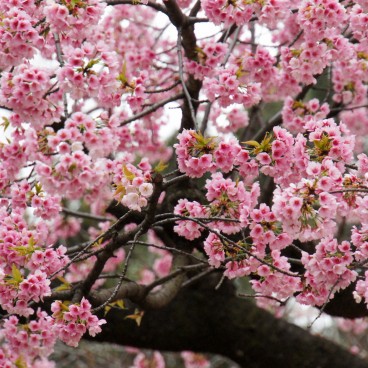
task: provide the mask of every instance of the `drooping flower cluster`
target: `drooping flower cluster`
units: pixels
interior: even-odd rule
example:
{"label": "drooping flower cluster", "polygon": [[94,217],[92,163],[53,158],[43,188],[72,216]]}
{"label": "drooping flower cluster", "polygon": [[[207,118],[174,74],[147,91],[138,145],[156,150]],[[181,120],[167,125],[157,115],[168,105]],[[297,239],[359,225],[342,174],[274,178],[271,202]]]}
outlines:
{"label": "drooping flower cluster", "polygon": [[[206,198],[210,202],[209,209],[210,217],[220,218],[224,218],[226,221],[214,221],[212,225],[226,234],[230,234],[238,232],[242,226],[237,221],[239,217],[240,213],[241,204],[250,201],[251,196],[245,189],[243,182],[235,182],[230,179],[224,179],[222,173],[215,173],[210,180],[207,180],[205,188],[207,189]],[[234,222],[231,221],[233,218]]]}
{"label": "drooping flower cluster", "polygon": [[0,339],[5,339],[4,343],[0,349],[0,363],[1,367],[14,367],[13,363],[19,366],[34,367],[41,366],[42,362],[46,362],[47,357],[53,352],[57,336],[56,329],[52,319],[45,311],[37,310],[37,320],[33,320],[26,324],[20,324],[18,318],[14,315],[5,320],[3,324],[3,335]]}
{"label": "drooping flower cluster", "polygon": [[305,286],[303,292],[297,296],[297,300],[303,304],[318,305],[322,305],[332,298],[335,293],[341,289],[345,288],[355,280],[358,273],[350,268],[353,258],[353,254],[350,243],[345,241],[338,245],[338,241],[330,236],[321,240],[316,247],[316,251],[312,256],[304,252],[301,259],[303,264],[306,269],[305,278]]}
{"label": "drooping flower cluster", "polygon": [[88,331],[89,335],[93,337],[94,336],[101,331],[101,325],[107,322],[103,319],[99,320],[96,316],[91,314],[91,305],[86,298],[82,298],[81,302],[77,304],[66,305],[60,301],[56,301],[50,306],[53,313],[52,316],[55,320],[55,324],[57,327],[58,338],[70,346],[76,347],[84,334]]}
{"label": "drooping flower cluster", "polygon": [[[208,217],[208,210],[202,205],[195,201],[191,201],[191,202],[186,199],[180,199],[174,209],[174,214],[175,214],[187,217],[202,218]],[[193,221],[180,220],[182,221],[177,221],[177,225],[175,225],[174,230],[179,235],[184,237],[189,240],[192,240],[201,236],[201,232],[204,228],[199,224]]]}
{"label": "drooping flower cluster", "polygon": [[38,270],[24,278],[19,269],[13,264],[11,275],[0,275],[0,301],[3,309],[4,309],[10,313],[14,313],[23,316],[28,316],[35,311],[27,305],[33,301],[37,302],[42,301],[44,297],[51,295],[50,282],[45,272]]}

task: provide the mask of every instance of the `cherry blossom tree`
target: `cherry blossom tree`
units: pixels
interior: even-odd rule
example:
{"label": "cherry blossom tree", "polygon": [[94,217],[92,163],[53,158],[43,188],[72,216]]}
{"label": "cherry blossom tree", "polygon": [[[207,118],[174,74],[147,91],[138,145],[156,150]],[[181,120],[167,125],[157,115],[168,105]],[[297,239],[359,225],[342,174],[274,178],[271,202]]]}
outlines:
{"label": "cherry blossom tree", "polygon": [[[283,320],[289,301],[316,307],[323,313],[351,319],[341,323],[345,329],[365,331],[368,308],[368,157],[365,153],[368,128],[368,6],[367,0],[7,0],[0,2],[0,96],[1,118],[0,173],[0,367],[55,367],[51,356],[57,339],[76,348],[82,337],[156,350],[150,357],[138,352],[133,367],[164,367],[166,362],[158,350],[180,351],[186,367],[208,367],[210,362],[196,352],[222,354],[247,367],[366,367],[365,360],[330,342],[294,326]],[[355,345],[352,352],[368,353]]]}

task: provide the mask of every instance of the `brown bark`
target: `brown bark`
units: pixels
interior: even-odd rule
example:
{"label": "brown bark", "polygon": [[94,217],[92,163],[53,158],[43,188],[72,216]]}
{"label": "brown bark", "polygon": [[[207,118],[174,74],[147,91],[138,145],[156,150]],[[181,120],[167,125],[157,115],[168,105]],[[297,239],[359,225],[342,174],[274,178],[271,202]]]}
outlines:
{"label": "brown bark", "polygon": [[338,368],[366,368],[368,363],[350,353],[343,348],[323,338],[312,335],[306,331],[283,320],[277,319],[269,313],[256,307],[253,302],[210,290],[186,290],[181,292],[170,304],[159,310],[149,310],[145,312],[141,325],[138,327],[134,321],[124,318],[133,311],[134,306],[128,310],[111,310],[105,317],[108,321],[103,330],[96,338],[101,341],[107,341],[125,345],[161,350],[176,351],[188,350],[225,355],[245,368],[276,368],[280,367],[317,368],[331,367]]}

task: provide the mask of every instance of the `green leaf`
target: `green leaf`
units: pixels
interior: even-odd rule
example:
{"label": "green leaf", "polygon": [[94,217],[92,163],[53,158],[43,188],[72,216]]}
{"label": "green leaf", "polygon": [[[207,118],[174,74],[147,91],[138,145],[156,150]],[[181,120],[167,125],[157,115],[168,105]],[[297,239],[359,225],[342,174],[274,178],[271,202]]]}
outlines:
{"label": "green leaf", "polygon": [[126,178],[131,181],[135,178],[135,174],[128,169],[126,165],[123,165],[123,173]]}
{"label": "green leaf", "polygon": [[1,123],[1,126],[3,126],[4,132],[5,132],[10,125],[10,122],[8,118],[4,117],[2,117],[3,121],[3,123]]}
{"label": "green leaf", "polygon": [[116,186],[116,189],[114,193],[114,196],[118,196],[119,200],[121,201],[125,194],[126,194],[126,190],[124,186],[120,184]]}
{"label": "green leaf", "polygon": [[260,147],[260,143],[256,141],[252,140],[244,142],[241,143],[246,144],[257,148]]}
{"label": "green leaf", "polygon": [[43,191],[42,186],[43,185],[39,182],[36,182],[35,186],[36,192],[37,196],[38,195]]}
{"label": "green leaf", "polygon": [[71,289],[71,285],[70,283],[66,281],[66,279],[60,276],[56,278],[61,282],[63,283],[54,289],[56,290],[54,291],[60,291],[69,290]]}
{"label": "green leaf", "polygon": [[15,264],[12,264],[12,277],[14,281],[18,284],[19,284],[23,281],[23,277],[20,271]]}
{"label": "green leaf", "polygon": [[98,64],[100,60],[98,59],[91,59],[87,64],[85,68],[85,70],[89,70],[89,69],[93,68],[94,65]]}
{"label": "green leaf", "polygon": [[104,314],[106,317],[106,314],[110,311],[112,307],[116,307],[121,309],[125,309],[125,305],[123,300],[121,299],[118,300],[109,304],[105,306],[104,310]]}
{"label": "green leaf", "polygon": [[140,326],[144,313],[144,311],[141,311],[137,309],[136,308],[134,314],[126,316],[125,319],[131,319],[135,321],[138,327],[139,326]]}
{"label": "green leaf", "polygon": [[18,368],[27,368],[27,365],[25,361],[22,356],[20,356],[16,359],[15,364],[15,366]]}
{"label": "green leaf", "polygon": [[125,60],[122,66],[122,70],[120,74],[118,75],[117,80],[121,82],[123,86],[125,86],[129,84],[127,79],[126,72],[126,63]]}
{"label": "green leaf", "polygon": [[159,173],[160,173],[165,170],[168,166],[168,164],[164,164],[163,161],[160,160],[158,164],[153,168],[154,172]]}
{"label": "green leaf", "polygon": [[121,299],[117,300],[115,303],[119,308],[124,309],[125,309],[125,305],[123,300]]}

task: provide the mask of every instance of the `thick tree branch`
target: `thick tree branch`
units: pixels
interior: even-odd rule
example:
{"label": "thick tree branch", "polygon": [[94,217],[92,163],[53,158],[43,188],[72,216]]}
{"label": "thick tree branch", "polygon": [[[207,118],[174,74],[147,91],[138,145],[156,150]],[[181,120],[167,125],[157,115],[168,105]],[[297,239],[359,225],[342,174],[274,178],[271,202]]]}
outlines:
{"label": "thick tree branch", "polygon": [[107,0],[105,1],[107,5],[113,5],[111,6],[118,5],[126,5],[124,4],[131,5],[139,5],[151,7],[151,8],[166,14],[166,11],[164,7],[163,6],[152,1],[148,1],[148,3],[146,4],[137,3],[133,0]]}
{"label": "thick tree branch", "polygon": [[175,351],[190,350],[224,355],[235,361],[244,367],[251,368],[271,367],[276,368],[294,367],[303,368],[347,368],[366,368],[368,363],[351,354],[342,348],[320,337],[311,335],[307,331],[276,318],[267,312],[258,308],[252,302],[232,296],[220,294],[210,290],[187,290],[181,292],[171,303],[162,309],[146,311],[139,328],[133,321],[125,319],[126,315],[130,314],[131,310],[123,311],[111,310],[106,317],[108,322],[103,329],[103,333],[97,336],[97,340],[111,342],[144,348]]}

